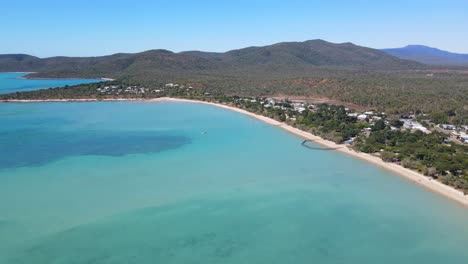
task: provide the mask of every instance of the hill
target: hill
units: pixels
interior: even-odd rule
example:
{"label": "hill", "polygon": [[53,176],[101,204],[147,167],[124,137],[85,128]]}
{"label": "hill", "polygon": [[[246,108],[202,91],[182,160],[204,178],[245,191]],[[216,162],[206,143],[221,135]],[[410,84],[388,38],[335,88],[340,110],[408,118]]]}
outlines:
{"label": "hill", "polygon": [[422,66],[417,63],[399,59],[388,55],[378,50],[359,46],[349,43],[336,44],[327,42],[322,40],[312,40],[303,42],[285,42],[263,47],[253,47],[237,50],[230,51],[224,54],[224,60],[231,61],[245,65],[269,65],[308,66],[338,68],[381,69],[390,70],[416,68]]}
{"label": "hill", "polygon": [[434,48],[421,45],[410,45],[400,48],[386,49],[382,50],[389,54],[403,59],[417,61],[421,63],[435,65],[467,66],[468,66],[468,54],[464,54],[454,53]]}
{"label": "hill", "polygon": [[[66,57],[39,58],[26,55],[0,55],[0,71],[33,71],[29,78],[43,77],[48,78],[78,77],[95,78],[106,77],[116,79],[117,84],[128,85],[139,85],[147,87],[163,87],[167,83],[176,83],[192,87],[198,91],[221,95],[307,97],[332,99],[370,109],[379,109],[391,114],[430,113],[449,117],[453,124],[468,124],[468,74],[462,70],[442,70],[413,61],[401,59],[382,51],[359,46],[349,43],[335,44],[320,40],[313,40],[303,42],[287,42],[261,47],[250,47],[221,53],[194,51],[176,53],[166,50],[153,50],[132,54],[121,53],[107,56],[82,58]],[[65,98],[70,95],[77,95],[72,91],[48,90],[37,93],[3,96],[3,98],[35,98],[39,93],[43,97],[56,97]],[[84,89],[82,94],[95,97],[95,90]]]}
{"label": "hill", "polygon": [[173,77],[175,71],[182,76],[187,75],[192,76],[207,75],[242,75],[246,72],[293,72],[297,73],[311,71],[318,67],[322,68],[384,70],[402,70],[423,68],[422,64],[397,58],[381,51],[355,45],[351,43],[335,44],[320,40],[312,40],[303,42],[287,42],[261,47],[252,47],[220,53],[194,51],[175,53],[165,50],[153,50],[132,54],[117,54],[99,57],[54,57],[41,59],[33,56],[25,55],[0,55],[0,71],[32,71],[37,72],[30,77],[85,77],[90,78],[103,77],[122,78],[120,77],[143,78],[148,79],[148,75],[159,76],[166,74]]}

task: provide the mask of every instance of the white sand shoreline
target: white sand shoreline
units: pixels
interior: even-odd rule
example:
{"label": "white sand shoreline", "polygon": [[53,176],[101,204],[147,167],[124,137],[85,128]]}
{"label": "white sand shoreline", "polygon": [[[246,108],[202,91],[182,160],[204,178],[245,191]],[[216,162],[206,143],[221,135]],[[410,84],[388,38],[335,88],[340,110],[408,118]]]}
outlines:
{"label": "white sand shoreline", "polygon": [[385,162],[378,157],[365,153],[357,152],[347,147],[322,138],[267,117],[249,112],[245,110],[230,106],[216,103],[194,100],[175,98],[165,98],[147,99],[105,99],[101,100],[93,99],[55,99],[49,100],[9,100],[3,102],[21,103],[44,102],[85,102],[106,101],[106,102],[119,101],[161,102],[167,101],[172,102],[180,102],[204,104],[210,105],[226,109],[247,115],[274,126],[279,127],[302,138],[309,140],[329,148],[333,148],[337,151],[371,163],[401,176],[406,179],[436,193],[440,194],[468,208],[468,196],[463,194],[462,192],[423,175],[415,171],[403,167],[397,164]]}

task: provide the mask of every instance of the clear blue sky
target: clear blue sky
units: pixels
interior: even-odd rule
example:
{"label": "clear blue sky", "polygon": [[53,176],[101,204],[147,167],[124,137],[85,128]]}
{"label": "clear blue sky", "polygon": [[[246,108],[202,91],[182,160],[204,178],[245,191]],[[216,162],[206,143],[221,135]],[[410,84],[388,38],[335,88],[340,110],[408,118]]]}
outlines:
{"label": "clear blue sky", "polygon": [[326,1],[304,0],[231,0],[199,0],[195,1],[171,0],[156,0],[152,1],[134,0],[12,0],[0,2],[0,33],[2,37],[0,43],[0,54],[11,53],[26,53],[42,57],[58,55],[77,56],[103,55],[119,52],[137,52],[145,50],[162,48],[177,51],[189,50],[222,51],[249,46],[259,46],[284,41],[300,41],[318,38],[333,42],[350,42],[375,48],[398,47],[410,44],[423,44],[457,52],[468,53],[468,0],[447,0],[443,1],[425,0],[388,1],[370,0],[330,0]]}

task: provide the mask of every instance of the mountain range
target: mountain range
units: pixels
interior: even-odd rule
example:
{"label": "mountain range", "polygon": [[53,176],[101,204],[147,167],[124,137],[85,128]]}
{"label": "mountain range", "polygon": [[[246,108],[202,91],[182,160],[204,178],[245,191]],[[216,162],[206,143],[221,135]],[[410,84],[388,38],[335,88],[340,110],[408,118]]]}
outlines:
{"label": "mountain range", "polygon": [[420,45],[408,45],[408,46],[400,48],[382,49],[387,53],[405,60],[411,60],[426,64],[435,65],[465,66],[468,66],[468,54],[464,54],[454,53],[426,46]]}
{"label": "mountain range", "polygon": [[24,54],[16,54],[0,55],[0,71],[24,71],[37,72],[30,77],[86,77],[90,78],[103,77],[118,78],[128,76],[134,77],[144,76],[147,80],[148,76],[175,75],[233,75],[238,76],[253,72],[260,73],[272,72],[285,73],[293,73],[310,72],[321,68],[340,69],[381,70],[397,70],[418,69],[426,67],[420,63],[395,57],[383,51],[360,46],[349,43],[336,44],[320,40],[312,40],[303,42],[286,42],[260,47],[250,47],[221,53],[194,51],[176,53],[166,50],[151,50],[135,54],[121,53],[98,57],[60,57],[40,58]]}
{"label": "mountain range", "polygon": [[[0,71],[15,71],[36,72],[26,76],[30,78],[109,78],[116,79],[114,83],[124,85],[141,85],[147,87],[162,87],[168,83],[177,83],[193,87],[196,92],[223,95],[256,96],[270,96],[330,99],[372,109],[380,109],[388,113],[438,113],[442,115],[446,113],[457,113],[458,122],[464,123],[468,122],[468,75],[465,69],[427,65],[416,61],[400,58],[385,51],[360,46],[350,43],[335,44],[321,40],[311,40],[303,42],[286,42],[260,47],[251,47],[218,53],[214,52],[188,51],[176,53],[166,50],[153,50],[137,53],[122,53],[97,57],[60,57],[40,58],[23,54],[0,55]],[[71,88],[43,90],[32,94],[5,95],[9,98],[31,98],[37,95],[47,98],[81,97],[95,95],[97,84]],[[440,60],[431,63],[441,64]]]}

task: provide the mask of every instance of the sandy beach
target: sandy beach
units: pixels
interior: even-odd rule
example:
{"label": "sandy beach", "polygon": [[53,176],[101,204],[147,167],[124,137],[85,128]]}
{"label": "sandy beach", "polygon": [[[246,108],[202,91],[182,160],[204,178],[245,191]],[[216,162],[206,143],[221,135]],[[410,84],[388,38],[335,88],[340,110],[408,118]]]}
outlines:
{"label": "sandy beach", "polygon": [[314,142],[328,148],[333,148],[337,151],[368,162],[399,175],[408,180],[436,193],[440,194],[456,202],[465,207],[468,207],[468,195],[464,195],[462,192],[423,175],[415,171],[403,167],[397,164],[385,162],[378,157],[365,153],[355,151],[342,144],[337,144],[296,128],[267,117],[255,114],[239,108],[217,103],[193,100],[163,97],[165,98],[145,99],[105,99],[101,100],[93,99],[75,99],[29,100],[9,100],[5,102],[25,103],[36,102],[84,102],[107,101],[130,101],[153,102],[177,102],[194,103],[210,105],[226,109],[250,116],[273,126],[281,128],[300,137]]}
{"label": "sandy beach", "polygon": [[434,192],[438,193],[459,203],[465,207],[468,207],[468,196],[463,194],[462,192],[423,175],[394,163],[389,163],[385,162],[379,158],[366,153],[357,152],[349,148],[344,145],[335,143],[288,125],[267,117],[255,114],[242,109],[226,105],[209,102],[172,98],[158,98],[151,101],[169,101],[178,102],[199,103],[211,105],[227,109],[253,117],[259,120],[274,126],[279,127],[291,133],[329,148],[336,148],[336,151],[355,157],[373,164],[399,175],[410,181],[422,186]]}

